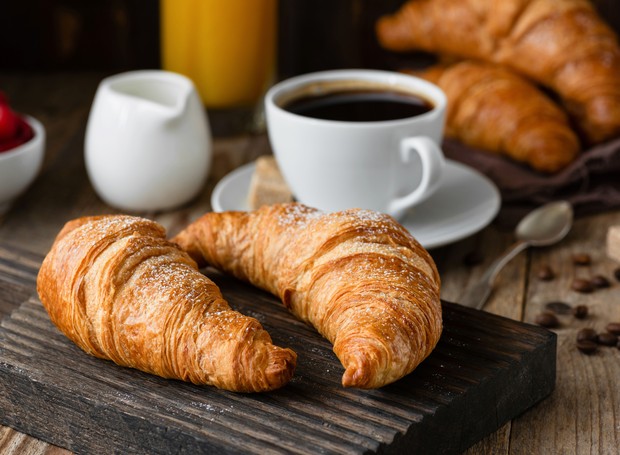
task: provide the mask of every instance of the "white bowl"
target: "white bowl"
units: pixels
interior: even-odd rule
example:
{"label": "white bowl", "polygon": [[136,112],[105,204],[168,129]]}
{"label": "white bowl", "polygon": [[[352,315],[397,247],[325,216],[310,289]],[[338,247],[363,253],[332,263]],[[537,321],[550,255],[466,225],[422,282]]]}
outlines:
{"label": "white bowl", "polygon": [[0,152],[0,214],[4,212],[8,209],[15,198],[25,191],[38,175],[43,161],[45,146],[45,130],[42,124],[31,116],[24,116],[24,118],[33,129],[34,135],[30,140],[15,148],[4,152]]}

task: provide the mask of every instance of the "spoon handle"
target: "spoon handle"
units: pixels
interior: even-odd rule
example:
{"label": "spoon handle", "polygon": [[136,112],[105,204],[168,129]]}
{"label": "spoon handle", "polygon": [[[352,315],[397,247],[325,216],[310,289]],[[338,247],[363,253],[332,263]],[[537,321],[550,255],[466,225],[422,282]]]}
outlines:
{"label": "spoon handle", "polygon": [[529,246],[529,243],[524,241],[518,241],[511,246],[497,259],[491,264],[484,274],[476,284],[468,288],[461,299],[460,303],[465,306],[477,309],[482,309],[491,293],[494,282],[501,269],[510,261]]}

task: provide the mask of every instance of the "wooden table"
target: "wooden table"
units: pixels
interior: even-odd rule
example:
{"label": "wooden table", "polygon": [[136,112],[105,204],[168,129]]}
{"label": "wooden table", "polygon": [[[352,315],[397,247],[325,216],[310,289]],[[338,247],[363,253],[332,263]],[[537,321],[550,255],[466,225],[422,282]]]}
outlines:
{"label": "wooden table", "polygon": [[[577,220],[572,231],[562,243],[553,247],[531,250],[518,256],[500,274],[495,291],[486,307],[486,311],[531,323],[549,301],[558,301],[589,306],[590,315],[583,320],[561,315],[561,326],[556,331],[558,338],[556,389],[550,397],[470,448],[468,454],[572,453],[617,454],[620,446],[620,352],[618,348],[601,348],[597,354],[589,356],[580,353],[575,346],[576,333],[580,328],[591,327],[602,330],[609,321],[620,321],[620,284],[612,274],[619,265],[605,256],[606,233],[609,226],[620,223],[620,210]],[[16,109],[37,117],[46,126],[48,138],[44,168],[37,181],[0,220],[0,241],[38,255],[46,253],[59,229],[69,219],[84,215],[116,212],[96,196],[87,178],[83,160],[84,129],[91,102],[98,83],[104,75],[97,73],[30,74],[0,73],[1,89],[7,93]],[[442,275],[442,299],[458,302],[461,294],[514,239],[513,234],[492,225],[475,235],[453,244],[431,251]],[[141,214],[160,221],[172,235],[188,222],[210,209],[209,198],[214,184],[232,169],[271,151],[265,135],[216,138],[211,176],[201,195],[189,205],[171,212]],[[60,454],[66,451],[0,425],[0,454]],[[569,288],[574,277],[588,278],[599,274],[609,277],[612,286],[589,294],[577,293]],[[592,259],[590,266],[575,266],[570,258],[577,253],[588,253]],[[546,263],[557,273],[552,281],[540,281],[538,271]],[[0,309],[0,318],[5,317],[12,308]],[[468,260],[477,255],[480,260],[473,264]]]}

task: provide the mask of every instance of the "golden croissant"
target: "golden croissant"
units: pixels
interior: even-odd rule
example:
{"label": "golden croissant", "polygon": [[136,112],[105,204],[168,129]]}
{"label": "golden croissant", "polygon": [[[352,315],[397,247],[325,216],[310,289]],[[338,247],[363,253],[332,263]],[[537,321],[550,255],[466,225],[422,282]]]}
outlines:
{"label": "golden croissant", "polygon": [[599,16],[589,0],[409,0],[394,14],[380,18],[376,26],[378,40],[384,48],[396,51],[419,50],[492,62],[504,65],[550,88],[560,96],[565,107],[574,119],[588,143],[598,143],[612,138],[620,134],[620,48],[616,34]]}
{"label": "golden croissant", "polygon": [[189,226],[173,239],[201,265],[209,264],[275,294],[296,317],[312,325],[333,344],[333,349],[345,369],[342,379],[344,387],[377,388],[395,381],[411,372],[433,350],[439,339],[442,328],[439,275],[429,254],[404,228],[389,216],[366,210],[350,210],[327,214],[297,203],[263,206],[254,212],[207,213]]}
{"label": "golden croissant", "polygon": [[233,391],[250,392],[271,390],[283,386],[291,379],[297,358],[293,351],[275,346],[258,321],[230,309],[216,285],[198,270],[195,262],[176,245],[166,240],[164,228],[153,221],[131,216],[101,216],[81,218],[68,222],[58,235],[38,274],[37,289],[41,300],[54,324],[70,339],[88,354],[160,376],[211,385]]}
{"label": "golden croissant", "polygon": [[444,90],[448,100],[446,119],[446,135],[459,139],[463,143],[491,152],[504,155],[542,172],[553,173],[560,171],[575,160],[580,149],[579,140],[571,128],[566,114],[549,98],[534,85],[524,78],[502,66],[472,61],[464,61],[453,64],[437,65],[425,70],[407,72],[429,80]]}

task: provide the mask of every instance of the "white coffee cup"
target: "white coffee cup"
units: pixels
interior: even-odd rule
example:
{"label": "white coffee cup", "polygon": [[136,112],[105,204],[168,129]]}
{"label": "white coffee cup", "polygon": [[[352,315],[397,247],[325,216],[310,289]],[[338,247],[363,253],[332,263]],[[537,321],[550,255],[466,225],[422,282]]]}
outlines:
{"label": "white coffee cup", "polygon": [[[333,211],[351,208],[364,208],[388,213],[396,217],[402,216],[408,209],[425,200],[438,188],[446,161],[440,148],[444,128],[446,97],[436,85],[416,77],[387,71],[371,70],[335,70],[307,74],[285,80],[273,86],[266,95],[265,102],[268,133],[273,152],[284,177],[299,202],[327,211]],[[393,120],[367,121],[347,121],[318,119],[290,112],[286,108],[291,102],[302,97],[323,95],[344,90],[383,90],[419,96],[430,104],[430,110],[419,115]]]}
{"label": "white coffee cup", "polygon": [[186,77],[175,73],[158,70],[146,70],[123,73],[106,78],[99,85],[88,119],[85,142],[85,161],[88,174],[96,192],[108,204],[120,209],[139,212],[171,209],[190,201],[202,188],[208,175],[212,157],[212,140],[206,113],[192,81]]}

